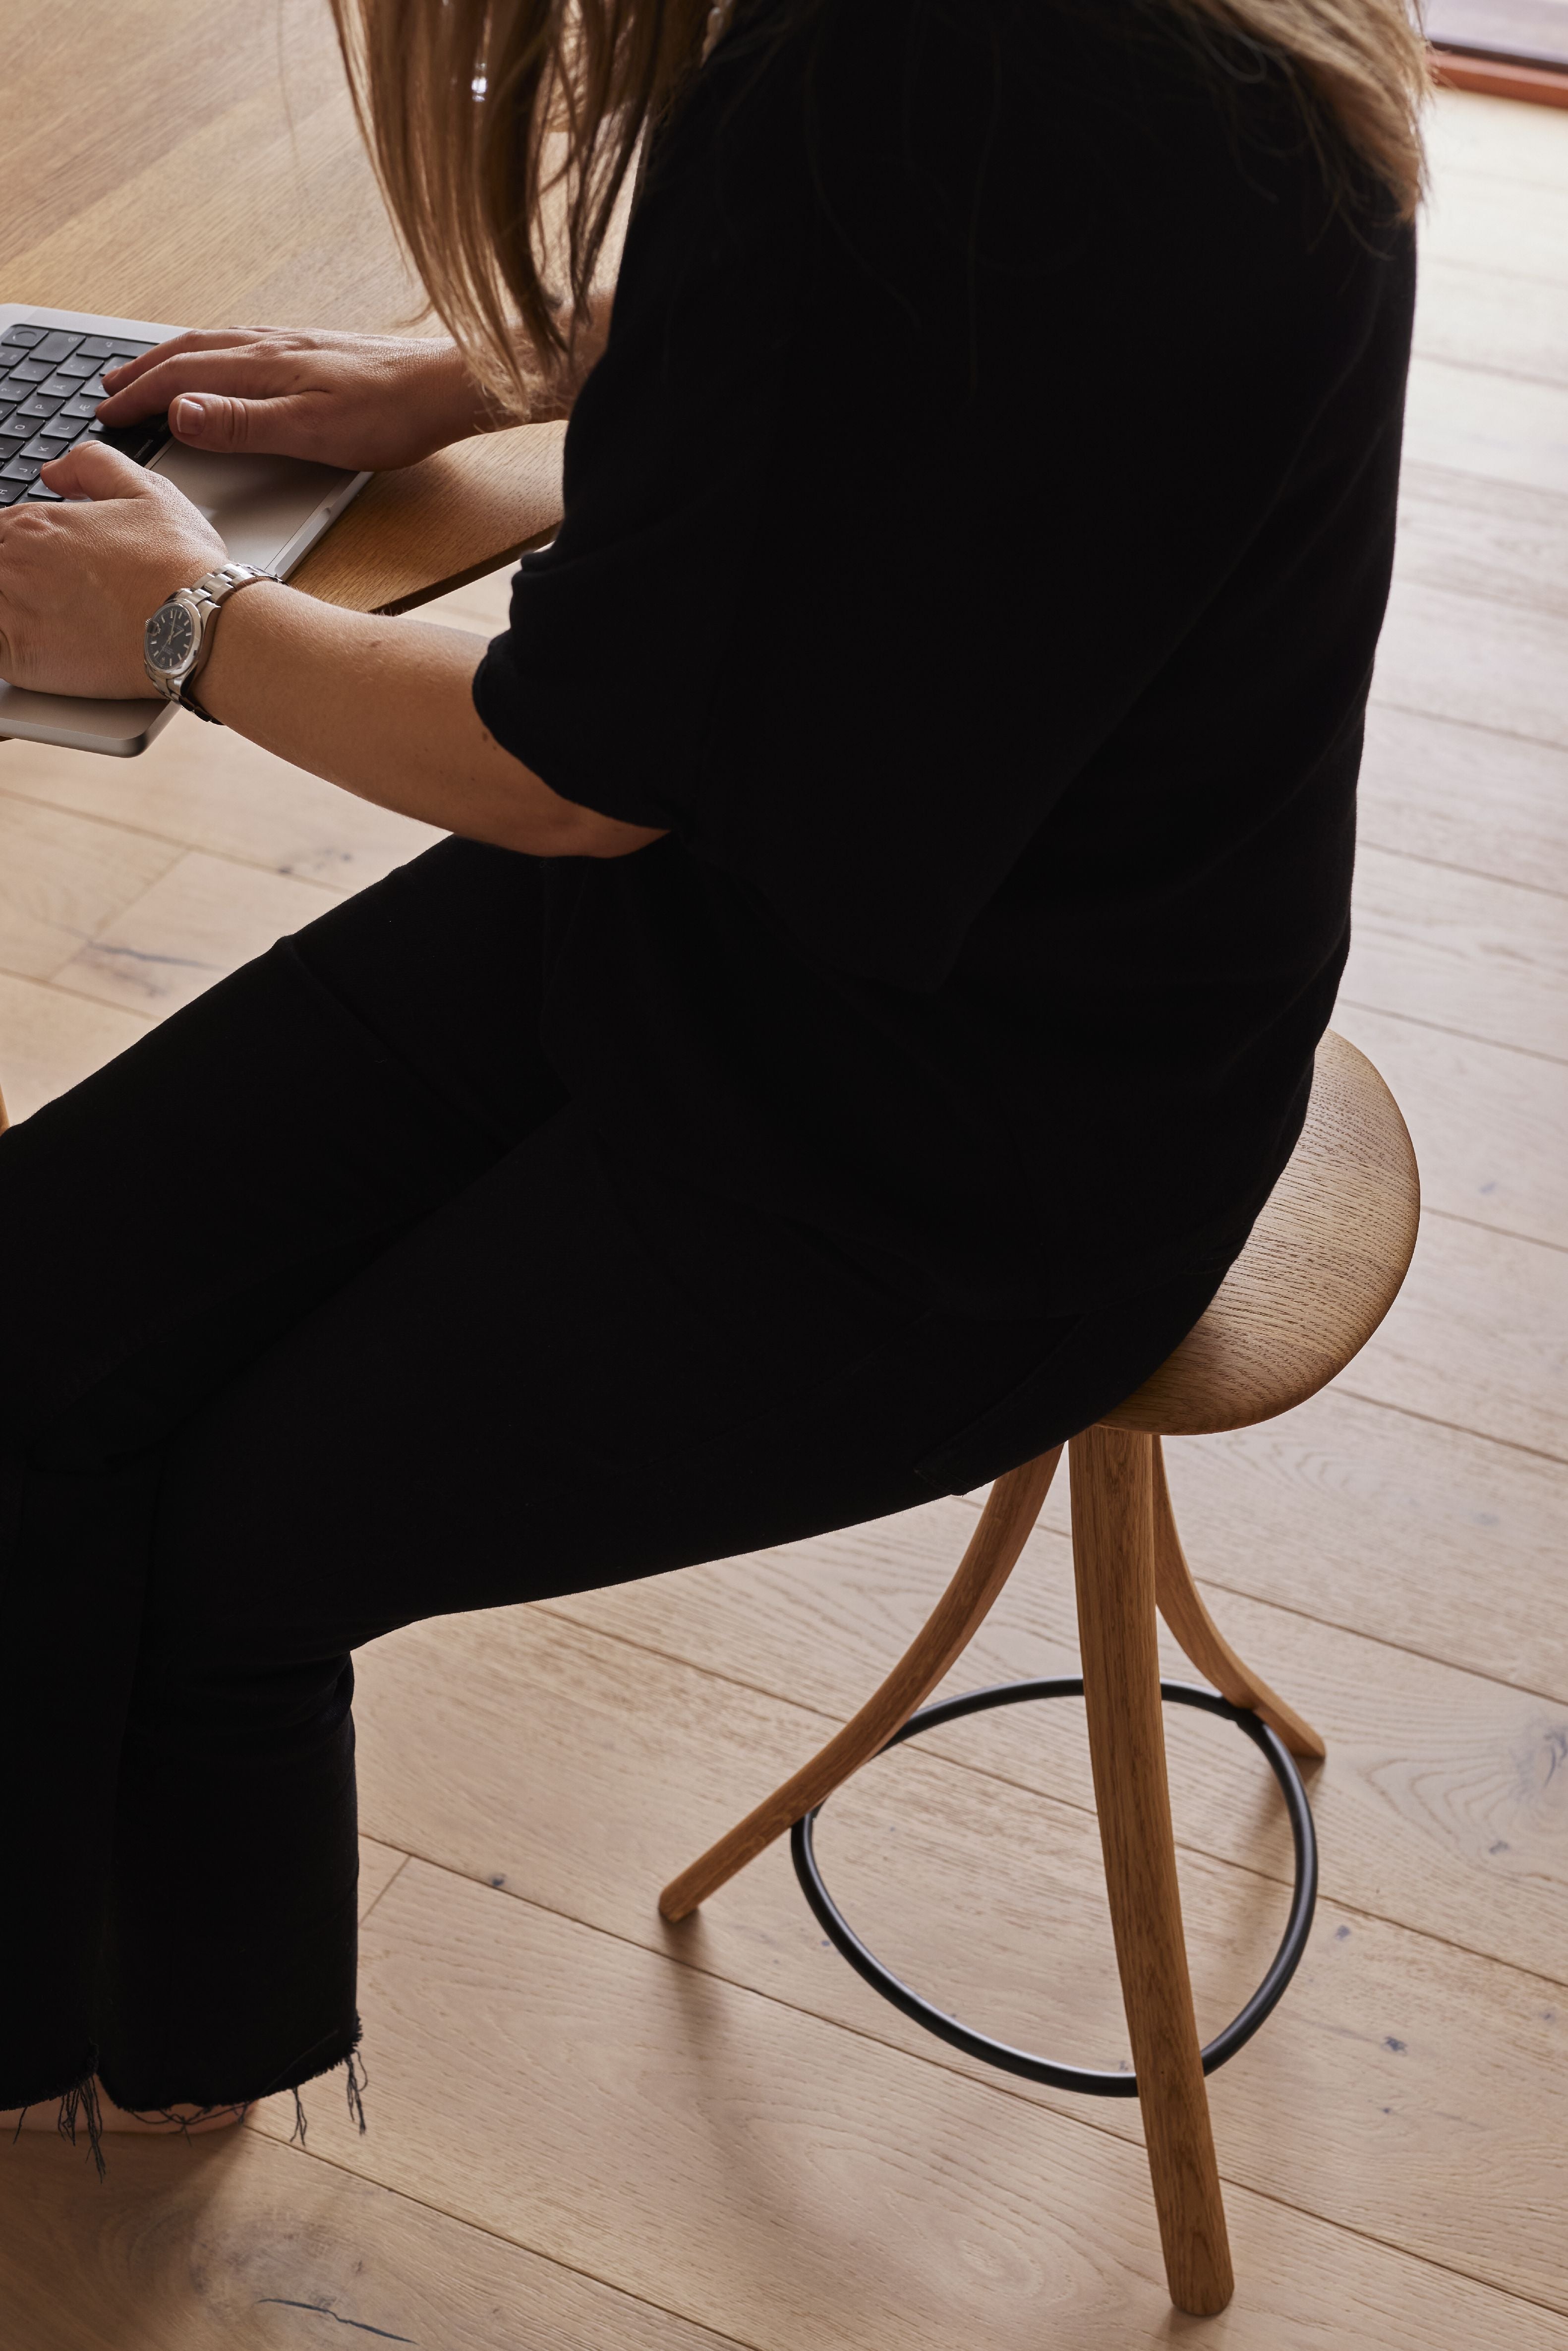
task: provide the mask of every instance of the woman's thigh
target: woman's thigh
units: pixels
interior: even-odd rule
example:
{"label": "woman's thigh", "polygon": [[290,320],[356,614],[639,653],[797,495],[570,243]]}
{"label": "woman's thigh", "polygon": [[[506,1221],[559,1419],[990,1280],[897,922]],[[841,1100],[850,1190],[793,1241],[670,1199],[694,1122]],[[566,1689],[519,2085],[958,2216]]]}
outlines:
{"label": "woman's thigh", "polygon": [[403,1228],[483,1172],[564,1099],[538,1047],[542,933],[536,862],[455,841],[441,845],[220,984],[86,1081],[0,1138],[0,1447],[75,1424],[58,1441],[78,1454],[123,1450],[157,1437],[268,1339]]}
{"label": "woman's thigh", "polygon": [[1215,1277],[1116,1318],[981,1324],[919,1310],[885,1291],[805,1230],[606,1155],[570,1109],[398,1240],[273,1347],[177,1438],[165,1475],[141,1705],[208,1713],[213,1735],[231,1744],[319,1735],[347,1696],[337,1672],[344,1652],[405,1622],[641,1577],[893,1511],[997,1472],[1094,1417],[1145,1375],[1207,1302]]}

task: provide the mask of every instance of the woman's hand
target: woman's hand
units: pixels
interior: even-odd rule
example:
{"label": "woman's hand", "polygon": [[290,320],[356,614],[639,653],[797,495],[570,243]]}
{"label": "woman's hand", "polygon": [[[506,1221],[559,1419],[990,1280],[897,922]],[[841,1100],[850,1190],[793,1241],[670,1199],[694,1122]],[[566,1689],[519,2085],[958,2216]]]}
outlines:
{"label": "woman's hand", "polygon": [[359,471],[403,467],[440,448],[505,422],[478,392],[452,343],[443,341],[276,329],[224,329],[184,333],[104,374],[107,397],[97,413],[106,427],[126,426],[167,412],[174,438],[194,448],[291,455]]}
{"label": "woman's hand", "polygon": [[228,559],[223,541],[200,511],[170,483],[109,448],[88,443],[46,466],[40,478],[69,502],[59,505],[21,504],[0,512],[0,679],[17,687],[95,697],[146,697],[151,691],[142,659],[144,624],[169,595]]}

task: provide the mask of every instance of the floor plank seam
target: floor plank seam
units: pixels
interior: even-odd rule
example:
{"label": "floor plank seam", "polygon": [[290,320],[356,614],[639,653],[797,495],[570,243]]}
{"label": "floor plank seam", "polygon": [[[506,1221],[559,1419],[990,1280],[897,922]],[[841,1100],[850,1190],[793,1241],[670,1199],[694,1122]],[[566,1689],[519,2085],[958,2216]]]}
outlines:
{"label": "floor plank seam", "polygon": [[[359,1924],[361,1929],[402,1875],[413,1856],[404,1849],[398,1847],[389,1847],[402,1854],[397,1867],[360,1917]],[[372,1840],[384,1844],[387,1840]]]}
{"label": "floor plank seam", "polygon": [[[589,1933],[597,1935],[627,1949],[689,1970],[743,1995],[777,2008],[792,2016],[803,2017],[833,2032],[841,2032],[910,2064],[929,2067],[985,2094],[1001,2095],[1037,2114],[1044,2114],[1067,2126],[1088,2128],[1121,2147],[1139,2147],[1142,2141],[1097,2120],[1089,2101],[1082,2109],[1055,2105],[1038,2096],[1033,2096],[1001,2072],[984,2074],[967,2070],[945,2055],[942,2043],[933,2039],[930,2050],[909,2048],[870,2027],[852,2024],[787,1998],[670,1949],[641,1942],[615,1929],[506,1887],[498,1888],[422,1854],[412,1856],[426,1866],[485,1894],[497,1893],[501,1898],[519,1902],[547,1917],[561,1918]],[[1220,2179],[1226,2187],[1259,2199],[1326,2228],[1339,2230],[1406,2259],[1416,2261],[1444,2274],[1460,2276],[1506,2298],[1545,2310],[1559,2317],[1568,2315],[1568,2310],[1497,2283],[1495,2280],[1439,2261],[1396,2240],[1355,2226],[1284,2195],[1230,2174],[1220,2160]],[[500,2241],[517,2244],[546,2260],[556,2259],[521,2240],[501,2237]],[[618,2293],[627,2291],[612,2281],[598,2278],[596,2273],[577,2271]],[[1361,1912],[1352,1905],[1337,1904],[1352,1915],[1369,1918],[1378,1914]],[[482,2226],[463,2215],[447,2212],[447,2216],[473,2227]],[[1508,1967],[1513,1974],[1529,1974],[1532,1971],[1513,1969],[1508,1961],[1491,1960],[1491,1964]],[[671,2315],[685,2319],[685,2312],[670,2312]],[[1442,1941],[1441,1938],[1425,1937],[1427,1940]],[[342,2168],[352,2171],[352,2165],[339,2165]],[[1406,1928],[1407,1932],[1419,1933],[1423,1930]],[[353,2174],[358,2177],[372,2178],[370,2174]],[[312,2153],[308,2147],[298,2151]],[[333,2163],[333,2158],[319,2158]],[[570,2269],[572,2264],[558,2263]],[[1532,1979],[1550,1982],[1551,1979]],[[689,2322],[701,2325],[701,2320]]]}
{"label": "floor plank seam", "polygon": [[1394,1404],[1339,1381],[1333,1384],[1333,1393],[1363,1404],[1398,1412],[1427,1426],[1443,1428],[1475,1440],[1486,1442],[1563,1468],[1568,1468],[1568,1458],[1545,1447],[1537,1447],[1440,1416],[1426,1413],[1409,1405]]}
{"label": "floor plank seam", "polygon": [[[1412,357],[1475,375],[1500,376],[1511,381],[1527,383],[1557,392],[1568,388],[1568,380],[1561,375],[1547,375],[1517,367],[1468,360],[1453,355],[1450,351],[1436,350],[1418,340],[1412,346]],[[1520,278],[1516,274],[1499,271],[1498,276],[1512,276],[1515,281],[1551,287],[1554,295],[1562,290],[1551,280]],[[1469,474],[1466,478],[1490,480],[1494,477]]]}
{"label": "floor plank seam", "polygon": [[[247,855],[238,850],[215,848],[202,841],[121,818],[107,819],[66,805],[47,797],[37,797],[5,780],[0,770],[0,799],[20,807],[55,812],[80,821],[175,848],[183,854],[198,853],[241,868],[337,892],[340,885],[322,881],[319,875],[300,868]],[[416,844],[409,849],[410,857],[420,852]],[[363,883],[339,893],[348,895]]]}
{"label": "floor plank seam", "polygon": [[[1320,1898],[1345,1917],[1389,1928],[1392,1932],[1416,1937],[1424,1942],[1507,1970],[1513,1978],[1540,1984],[1558,1995],[1568,1992],[1568,1974],[1556,1979],[1537,1969],[1379,1910],[1323,1886]],[[1094,1807],[1065,1794],[1042,1791],[992,1766],[979,1764],[929,1748],[922,1760],[1014,1792],[1035,1803],[1053,1805],[1088,1821],[1098,1818]],[[631,1949],[650,1950],[658,1948],[538,1897],[502,1886],[426,1853],[417,1852],[407,1856],[462,1882],[524,1902],[535,1909],[603,1934]],[[1175,1839],[1176,1851],[1288,1895],[1294,1882],[1291,1873],[1243,1860],[1177,1834]],[[718,1980],[740,1982],[718,1970],[682,1959],[698,1973],[715,1975]],[[777,2004],[794,2012],[818,2014],[814,2010],[800,2010],[796,2003],[779,1997]],[[766,1690],[756,1690],[755,1694],[772,1698],[775,1702],[795,1704]],[[729,1677],[715,1674],[712,1678],[727,1681]],[[758,1997],[778,1997],[759,1991]],[[671,1950],[665,1955],[678,1959],[679,1955]],[[641,1645],[627,1643],[636,1650]]]}
{"label": "floor plank seam", "polygon": [[[1407,704],[1377,692],[1375,683],[1369,699],[1370,706],[1388,710],[1434,725],[1461,728],[1468,732],[1498,737],[1505,741],[1523,743],[1562,757],[1567,747],[1560,738],[1538,736],[1517,729],[1498,726],[1486,721],[1466,717],[1445,711],[1436,711],[1423,705]],[[1485,480],[1484,476],[1469,476],[1475,480]]]}
{"label": "floor plank seam", "polygon": [[283,2138],[249,2119],[241,2127],[298,2158],[319,2163],[343,2175],[369,2183],[382,2192],[503,2246],[524,2252],[567,2275],[579,2277],[633,2306],[648,2309],[699,2334],[723,2351],[767,2351],[767,2347],[717,2331],[703,2321],[528,2242],[489,2228],[468,2214],[456,2211],[385,2182],[350,2164],[292,2138]]}
{"label": "floor plank seam", "polygon": [[1522,1055],[1553,1068],[1568,1067],[1568,1054],[1556,1054],[1511,1040],[1481,1034],[1405,1010],[1343,995],[1336,1000],[1346,1008],[1407,1021],[1410,1025],[1456,1038],[1461,1041]]}
{"label": "floor plank seam", "polygon": [[1568,1254],[1568,1243],[1552,1239],[1542,1234],[1532,1233],[1423,1203],[1420,1211],[1421,1216],[1464,1227],[1530,1246],[1538,1246],[1561,1254]]}
{"label": "floor plank seam", "polygon": [[1517,873],[1498,872],[1490,869],[1416,851],[1404,844],[1377,841],[1363,831],[1358,833],[1358,847],[1407,862],[1483,880],[1499,886],[1504,886],[1561,902],[1568,901],[1568,890],[1551,884],[1521,880]]}

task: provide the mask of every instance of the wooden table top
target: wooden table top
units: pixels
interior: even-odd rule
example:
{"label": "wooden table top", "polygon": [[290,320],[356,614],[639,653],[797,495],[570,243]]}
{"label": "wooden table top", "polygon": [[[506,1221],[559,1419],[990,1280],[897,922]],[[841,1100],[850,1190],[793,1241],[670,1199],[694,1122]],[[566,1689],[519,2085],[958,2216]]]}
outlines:
{"label": "wooden table top", "polygon": [[[4,206],[0,208],[0,299],[199,325],[267,323],[432,332],[420,290],[404,267],[361,144],[326,6],[317,0],[6,0],[7,127]],[[545,424],[489,435],[373,482],[293,577],[306,590],[355,609],[404,609],[491,569],[549,534],[559,516],[560,424]]]}

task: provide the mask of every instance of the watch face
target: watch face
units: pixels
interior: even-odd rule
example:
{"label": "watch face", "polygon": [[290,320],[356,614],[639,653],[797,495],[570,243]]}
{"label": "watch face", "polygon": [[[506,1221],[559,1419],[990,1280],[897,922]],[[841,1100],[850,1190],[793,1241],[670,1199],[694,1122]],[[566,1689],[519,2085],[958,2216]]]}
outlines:
{"label": "watch face", "polygon": [[145,653],[150,665],[167,674],[178,673],[191,658],[196,645],[196,627],[192,614],[183,604],[173,601],[165,603],[146,624]]}

